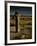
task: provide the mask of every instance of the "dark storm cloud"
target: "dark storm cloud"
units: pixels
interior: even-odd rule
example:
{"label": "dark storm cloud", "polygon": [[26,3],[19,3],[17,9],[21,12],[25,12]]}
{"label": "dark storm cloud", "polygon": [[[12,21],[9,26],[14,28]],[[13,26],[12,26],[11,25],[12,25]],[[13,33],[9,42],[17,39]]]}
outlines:
{"label": "dark storm cloud", "polygon": [[10,13],[11,15],[15,15],[15,13],[16,11],[23,15],[27,15],[28,17],[28,15],[31,16],[32,16],[32,7],[22,7],[14,6],[10,6]]}

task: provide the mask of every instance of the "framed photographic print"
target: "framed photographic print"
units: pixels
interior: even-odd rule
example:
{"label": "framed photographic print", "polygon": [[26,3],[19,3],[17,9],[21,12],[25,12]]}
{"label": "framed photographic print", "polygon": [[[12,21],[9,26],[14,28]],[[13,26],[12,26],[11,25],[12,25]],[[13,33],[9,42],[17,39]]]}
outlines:
{"label": "framed photographic print", "polygon": [[36,43],[36,3],[34,2],[18,2],[14,1],[16,2],[12,1],[5,1],[5,45],[10,45],[23,44],[29,44]]}

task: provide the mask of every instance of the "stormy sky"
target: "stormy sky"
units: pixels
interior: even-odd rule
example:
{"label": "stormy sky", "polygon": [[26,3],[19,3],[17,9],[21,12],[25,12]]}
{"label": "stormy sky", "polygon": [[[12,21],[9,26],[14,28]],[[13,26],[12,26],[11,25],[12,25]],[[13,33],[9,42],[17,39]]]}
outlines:
{"label": "stormy sky", "polygon": [[15,15],[15,12],[19,12],[21,15],[28,16],[32,16],[32,7],[22,7],[14,6],[10,6],[10,15]]}

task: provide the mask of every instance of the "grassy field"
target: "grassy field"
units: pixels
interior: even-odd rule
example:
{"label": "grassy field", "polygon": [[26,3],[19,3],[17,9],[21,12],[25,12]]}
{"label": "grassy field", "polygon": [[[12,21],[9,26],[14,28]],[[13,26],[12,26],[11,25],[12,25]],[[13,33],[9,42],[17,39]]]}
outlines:
{"label": "grassy field", "polygon": [[[16,21],[16,17],[14,16],[10,16],[10,40],[14,40],[21,39],[31,39],[32,37],[32,16],[17,16],[18,19],[17,20],[18,25],[17,26],[18,28],[16,28]],[[17,33],[16,30],[16,29],[17,29]]]}

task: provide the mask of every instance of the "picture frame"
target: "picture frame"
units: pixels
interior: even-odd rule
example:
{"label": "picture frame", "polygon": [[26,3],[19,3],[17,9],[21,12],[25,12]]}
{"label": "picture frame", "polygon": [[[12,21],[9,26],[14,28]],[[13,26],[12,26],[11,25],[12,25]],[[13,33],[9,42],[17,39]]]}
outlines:
{"label": "picture frame", "polygon": [[[5,1],[5,45],[33,44],[33,43],[36,43],[36,3],[35,2],[17,2],[17,1]],[[29,18],[29,16],[27,16],[27,17],[26,16],[23,16],[24,13],[25,13],[25,15],[30,15],[32,19],[31,19],[32,21],[31,21],[33,23],[31,25],[32,26],[32,31],[31,31],[32,33],[31,33],[31,37],[29,37],[28,39],[27,38],[24,39],[22,36],[23,39],[19,40],[20,38],[19,39],[16,39],[16,38],[11,38],[12,37],[12,34],[9,33],[13,33],[11,30],[14,30],[15,29],[15,31],[14,32],[17,32],[18,29],[18,33],[20,31],[20,28],[19,27],[21,27],[19,23],[19,21],[23,24],[20,20],[20,19],[19,20],[17,16],[10,16],[16,14],[14,13],[16,8],[16,11],[18,11],[19,8],[19,13],[20,13],[18,16],[21,14],[23,14],[21,15],[22,17],[26,17],[27,18],[27,20],[30,20]],[[15,22],[16,27],[15,28],[11,28],[11,17],[17,20],[15,20],[16,22]],[[27,10],[31,12],[27,12]],[[21,11],[24,11],[24,12],[21,12]],[[15,35],[18,35],[19,33]],[[20,16],[19,18],[21,18]],[[13,21],[12,22],[14,24]],[[24,20],[25,18],[23,19]],[[25,11],[24,10],[25,9]],[[26,24],[24,23],[26,25]],[[28,26],[30,26],[28,25]],[[29,29],[31,29],[29,28]],[[27,32],[25,31],[25,32]],[[23,34],[25,34],[23,33]],[[26,9],[27,8],[27,9]],[[21,9],[21,10],[20,10]],[[22,9],[23,9],[23,10]],[[14,12],[13,12],[14,11]],[[11,12],[12,12],[12,13]],[[26,13],[25,13],[26,12]],[[32,16],[31,15],[32,15]],[[13,26],[13,25],[12,26]],[[26,27],[26,26],[25,26]],[[28,30],[28,29],[27,29]],[[21,34],[21,33],[20,33]],[[30,38],[30,39],[29,39]]]}

